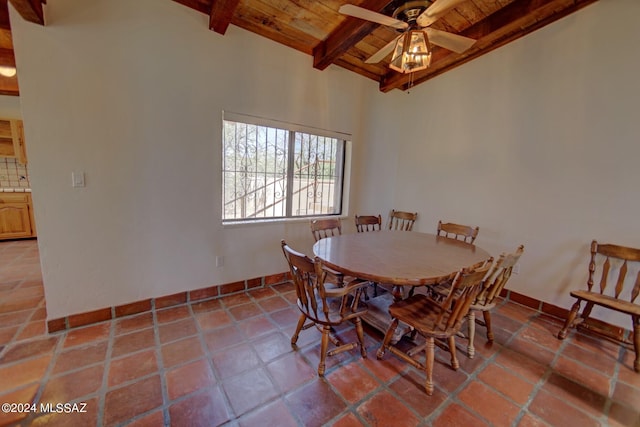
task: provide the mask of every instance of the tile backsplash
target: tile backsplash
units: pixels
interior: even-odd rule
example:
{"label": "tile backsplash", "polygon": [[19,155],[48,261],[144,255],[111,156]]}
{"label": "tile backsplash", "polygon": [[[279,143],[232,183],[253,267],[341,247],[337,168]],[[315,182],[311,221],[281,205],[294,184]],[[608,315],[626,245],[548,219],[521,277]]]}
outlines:
{"label": "tile backsplash", "polygon": [[29,176],[28,175],[27,166],[19,163],[13,158],[0,158],[0,188],[30,188]]}

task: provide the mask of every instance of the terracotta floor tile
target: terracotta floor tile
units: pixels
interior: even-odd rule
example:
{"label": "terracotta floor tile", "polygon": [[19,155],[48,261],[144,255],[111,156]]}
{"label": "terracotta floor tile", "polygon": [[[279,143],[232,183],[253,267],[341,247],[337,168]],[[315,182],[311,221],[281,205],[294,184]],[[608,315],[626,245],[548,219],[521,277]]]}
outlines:
{"label": "terracotta floor tile", "polygon": [[163,364],[165,368],[171,367],[185,362],[194,360],[203,357],[204,353],[198,336],[194,336],[186,339],[172,342],[173,343],[166,344],[161,347],[161,351],[163,360]]}
{"label": "terracotta floor tile", "polygon": [[256,410],[239,420],[240,427],[260,427],[267,426],[290,427],[295,427],[299,425],[289,411],[285,403],[281,400],[276,400],[276,401]]}
{"label": "terracotta floor tile", "polygon": [[18,331],[19,330],[19,326],[8,326],[10,327],[6,327],[0,328],[0,345],[2,345],[10,343]]}
{"label": "terracotta floor tile", "polygon": [[436,387],[432,396],[427,396],[425,389],[425,376],[419,376],[416,370],[411,369],[400,377],[390,385],[390,388],[411,408],[423,417],[426,417],[436,411],[443,402],[449,397],[449,393],[444,393],[440,388]]}
{"label": "terracotta floor tile", "polygon": [[213,386],[216,382],[209,363],[205,358],[182,366],[170,369],[166,373],[168,396],[172,400],[200,389]]}
{"label": "terracotta floor tile", "polygon": [[253,346],[261,360],[266,363],[267,363],[282,355],[289,353],[293,351],[289,338],[279,332],[278,332],[259,337],[253,340],[252,341]]}
{"label": "terracotta floor tile", "polygon": [[543,390],[538,392],[529,406],[529,411],[549,423],[556,426],[576,426],[587,427],[591,426],[595,427],[601,425],[595,419],[583,412],[570,405],[563,400]]}
{"label": "terracotta floor tile", "polygon": [[[97,398],[93,398],[83,402],[69,402],[71,406],[68,407],[69,413],[64,413],[65,407],[63,407],[63,412],[59,413],[51,413],[40,416],[34,419],[30,426],[64,427],[71,426],[93,426],[97,425],[98,413],[99,411]],[[60,403],[68,403],[66,402],[50,402],[55,404]]]}
{"label": "terracotta floor tile", "polygon": [[0,314],[0,327],[17,326],[26,323],[35,312],[35,310],[30,309],[21,311],[8,313],[4,314]]}
{"label": "terracotta floor tile", "polygon": [[615,387],[612,397],[614,400],[626,405],[632,408],[636,408],[640,411],[640,389],[626,384],[621,382],[618,382]]}
{"label": "terracotta floor tile", "polygon": [[539,418],[532,415],[528,413],[525,413],[517,425],[519,427],[547,427],[550,425]]}
{"label": "terracotta floor tile", "polygon": [[102,341],[72,348],[64,351],[59,354],[52,372],[53,374],[57,374],[76,369],[96,363],[102,362],[105,360],[107,349],[107,341]]}
{"label": "terracotta floor tile", "polygon": [[398,427],[407,426],[416,426],[419,420],[408,408],[401,404],[399,400],[386,391],[381,391],[357,407],[357,413],[371,425],[390,426]]}
{"label": "terracotta floor tile", "polygon": [[546,366],[550,365],[556,354],[542,346],[538,345],[531,341],[522,338],[519,336],[507,344],[506,343],[505,348],[524,355],[528,359],[534,361]]}
{"label": "terracotta floor tile", "polygon": [[540,326],[532,325],[518,332],[518,338],[536,344],[549,350],[554,353],[558,351],[563,342],[557,338],[558,329],[555,325],[551,328],[541,328]]}
{"label": "terracotta floor tile", "polygon": [[101,364],[91,367],[54,377],[47,382],[41,398],[41,402],[61,403],[68,402],[95,392],[102,386],[104,368]]}
{"label": "terracotta floor tile", "polygon": [[640,373],[635,372],[633,368],[633,363],[635,356],[634,350],[623,350],[622,362],[619,368],[618,375],[618,379],[626,383],[634,386],[640,388]]}
{"label": "terracotta floor tile", "polygon": [[333,423],[332,427],[360,427],[365,426],[358,418],[355,414],[350,412],[343,416]]}
{"label": "terracotta floor tile", "polygon": [[226,311],[222,310],[215,311],[198,313],[196,316],[196,319],[201,329],[206,330],[219,328],[227,326],[232,323],[232,319]]}
{"label": "terracotta floor tile", "polygon": [[491,426],[504,427],[511,426],[516,419],[520,411],[518,407],[489,387],[479,382],[470,382],[457,396],[466,406],[474,411],[487,421]]}
{"label": "terracotta floor tile", "polygon": [[589,350],[570,341],[563,349],[561,354],[565,357],[575,360],[601,372],[602,373],[610,376],[613,375],[617,362],[617,357],[613,357],[609,354],[598,351]]}
{"label": "terracotta floor tile", "polygon": [[266,373],[260,368],[243,373],[223,382],[223,387],[228,397],[234,412],[238,417],[244,414],[266,402],[271,400],[278,395],[278,391],[271,381]]}
{"label": "terracotta floor tile", "polygon": [[16,341],[20,341],[25,340],[36,337],[44,336],[47,332],[46,327],[46,322],[42,320],[30,322],[25,325],[24,329],[15,337]]}
{"label": "terracotta floor tile", "polygon": [[322,380],[315,380],[291,393],[286,398],[287,403],[293,415],[306,427],[321,426],[331,419],[337,414],[341,413],[346,407],[343,401],[331,388],[327,383]]}
{"label": "terracotta floor tile", "polygon": [[408,365],[393,355],[388,353],[381,360],[377,360],[376,353],[379,348],[371,348],[367,350],[367,358],[362,360],[361,363],[370,371],[382,382],[387,382],[395,378],[408,369]]}
{"label": "terracotta floor tile", "polygon": [[104,340],[109,337],[111,322],[105,322],[80,328],[75,328],[66,332],[66,337],[64,341],[64,346],[65,348],[77,345],[85,344],[91,342]]}
{"label": "terracotta floor tile", "polygon": [[149,348],[155,345],[155,340],[154,331],[151,327],[143,330],[137,331],[124,335],[115,336],[112,351],[112,357],[116,357]]}
{"label": "terracotta floor tile", "polygon": [[251,299],[247,293],[238,293],[238,294],[227,296],[220,298],[220,300],[224,306],[228,308],[242,304],[245,304],[251,302]]}
{"label": "terracotta floor tile", "polygon": [[[6,393],[0,392],[0,403],[16,403],[20,402],[25,403],[35,403],[34,398],[39,388],[39,384],[37,383]],[[27,417],[27,413],[0,411],[0,426],[9,426]],[[4,389],[6,385],[0,383],[0,389]],[[0,372],[0,378],[4,378]]]}
{"label": "terracotta floor tile", "polygon": [[222,350],[216,353],[212,357],[214,367],[220,378],[228,378],[247,370],[254,369],[260,365],[260,360],[258,356],[251,345],[247,343],[243,343],[228,349]]}
{"label": "terracotta floor tile", "polygon": [[630,407],[617,403],[613,403],[609,411],[608,422],[611,427],[619,427],[640,426],[640,409],[637,407]]}
{"label": "terracotta floor tile", "polygon": [[284,328],[292,328],[292,333],[294,329],[300,315],[300,312],[296,309],[290,308],[285,309],[273,312],[270,313],[271,318],[279,327]]}
{"label": "terracotta floor tile", "polygon": [[119,318],[115,321],[115,334],[118,335],[126,334],[137,330],[149,328],[149,327],[153,326],[153,314],[150,312],[143,313]]}
{"label": "terracotta floor tile", "polygon": [[237,327],[232,325],[211,331],[204,336],[205,341],[210,351],[213,352],[219,351],[231,346],[235,345],[244,341],[244,337]]}
{"label": "terracotta floor tile", "polygon": [[495,360],[495,362],[504,367],[513,374],[516,374],[533,383],[538,382],[546,372],[547,366],[529,358],[525,355],[508,349],[505,349],[499,353]]}
{"label": "terracotta floor tile", "polygon": [[508,397],[518,404],[525,405],[534,390],[534,384],[525,380],[520,377],[513,374],[508,370],[498,365],[490,364],[483,371],[478,374],[478,378],[486,384]]}
{"label": "terracotta floor tile", "polygon": [[0,381],[0,393],[2,393],[35,382],[40,381],[47,369],[52,359],[52,355],[44,355],[24,361],[4,366],[0,365],[0,377],[3,381]]}
{"label": "terracotta floor tile", "polygon": [[163,344],[180,339],[195,335],[197,331],[196,325],[194,320],[190,318],[186,318],[175,322],[158,325],[160,341]]}
{"label": "terracotta floor tile", "polygon": [[158,371],[158,366],[154,349],[144,351],[120,358],[112,360],[110,364],[108,378],[108,386],[111,387],[142,377],[149,375]]}
{"label": "terracotta floor tile", "polygon": [[153,376],[123,387],[111,390],[106,393],[104,412],[104,421],[105,425],[113,425],[132,418],[139,414],[147,412],[162,405],[163,402],[161,382],[159,376]]}
{"label": "terracotta floor tile", "polygon": [[458,404],[454,403],[450,403],[444,410],[435,420],[432,427],[468,426],[480,427],[483,426],[490,426],[485,421],[480,419]]}
{"label": "terracotta floor tile", "polygon": [[328,375],[327,379],[339,392],[345,400],[352,404],[359,401],[367,395],[372,392],[380,386],[377,380],[356,363],[350,363],[335,370]]}
{"label": "terracotta floor tile", "polygon": [[171,420],[171,424],[177,426],[202,427],[219,426],[225,423],[231,419],[230,415],[225,403],[223,395],[218,387],[206,389],[174,404],[169,407],[169,412]]}
{"label": "terracotta floor tile", "polygon": [[228,309],[235,320],[240,321],[261,315],[264,313],[259,306],[255,303],[251,302],[251,303],[234,306]]}
{"label": "terracotta floor tile", "polygon": [[277,294],[276,293],[271,287],[263,287],[265,288],[260,288],[249,291],[248,293],[252,298],[256,300],[260,300],[268,298],[273,296]]}
{"label": "terracotta floor tile", "polygon": [[182,305],[178,306],[159,310],[156,311],[156,317],[159,323],[173,322],[174,321],[186,318],[191,317],[191,313],[188,305]]}
{"label": "terracotta floor tile", "polygon": [[297,353],[293,353],[277,359],[269,364],[267,368],[271,376],[282,393],[285,393],[310,380],[316,377],[317,373],[315,368],[310,366],[302,356]]}
{"label": "terracotta floor tile", "polygon": [[597,371],[564,356],[560,356],[553,365],[554,370],[558,373],[568,378],[572,378],[578,383],[582,384],[595,392],[605,396],[609,395],[611,384],[611,378]]}
{"label": "terracotta floor tile", "polygon": [[162,426],[166,425],[164,417],[164,414],[162,410],[157,410],[146,415],[142,416],[134,421],[127,424],[127,427],[155,427]]}
{"label": "terracotta floor tile", "polygon": [[202,301],[192,304],[192,309],[194,313],[200,313],[214,311],[222,309],[222,304],[220,299],[214,299],[210,300]]}
{"label": "terracotta floor tile", "polygon": [[287,308],[290,306],[290,303],[281,297],[279,296],[275,296],[260,300],[258,303],[265,312],[269,313]]}
{"label": "terracotta floor tile", "polygon": [[35,340],[26,341],[9,345],[0,359],[0,364],[9,363],[23,359],[43,354],[51,354],[58,341],[58,336],[52,336]]}
{"label": "terracotta floor tile", "polygon": [[264,315],[260,315],[260,316],[245,320],[239,323],[238,326],[239,328],[247,339],[252,339],[265,334],[275,331],[277,327],[270,319],[270,318]]}

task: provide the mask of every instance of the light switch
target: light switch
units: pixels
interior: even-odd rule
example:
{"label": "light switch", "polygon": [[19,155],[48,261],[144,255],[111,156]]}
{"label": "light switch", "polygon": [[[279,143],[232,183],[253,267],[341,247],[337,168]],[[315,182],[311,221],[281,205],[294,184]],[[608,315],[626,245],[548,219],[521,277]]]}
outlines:
{"label": "light switch", "polygon": [[85,187],[85,177],[84,172],[72,172],[72,186],[75,187]]}

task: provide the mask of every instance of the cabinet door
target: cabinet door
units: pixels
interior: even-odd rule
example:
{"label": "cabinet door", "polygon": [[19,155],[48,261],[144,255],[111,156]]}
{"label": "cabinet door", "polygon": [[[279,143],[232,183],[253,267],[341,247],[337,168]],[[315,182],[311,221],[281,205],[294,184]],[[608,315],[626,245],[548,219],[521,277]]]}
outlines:
{"label": "cabinet door", "polygon": [[0,157],[15,157],[15,152],[14,141],[12,131],[13,126],[11,120],[0,119]]}
{"label": "cabinet door", "polygon": [[15,156],[18,162],[27,165],[26,149],[25,149],[23,124],[22,120],[11,120],[11,131]]}
{"label": "cabinet door", "polygon": [[30,237],[32,234],[30,218],[29,205],[25,203],[0,203],[0,239],[5,239]]}

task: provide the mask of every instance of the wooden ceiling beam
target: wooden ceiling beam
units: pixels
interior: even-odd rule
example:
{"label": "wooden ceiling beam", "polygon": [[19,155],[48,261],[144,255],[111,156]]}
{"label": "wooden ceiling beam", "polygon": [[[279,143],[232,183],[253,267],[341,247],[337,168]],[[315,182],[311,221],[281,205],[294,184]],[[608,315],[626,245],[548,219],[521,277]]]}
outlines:
{"label": "wooden ceiling beam", "polygon": [[15,9],[21,16],[24,20],[41,25],[45,25],[44,18],[44,14],[41,0],[9,0]]}
{"label": "wooden ceiling beam", "polygon": [[[352,17],[348,17],[345,21],[329,34],[325,40],[321,42],[313,48],[314,68],[321,70],[327,69],[327,67],[380,25],[379,24]],[[360,4],[360,7],[374,11],[381,11],[391,3],[389,0],[366,0]]]}
{"label": "wooden ceiling beam", "polygon": [[239,3],[239,0],[213,0],[213,1],[209,15],[210,19],[209,24],[209,29],[218,33],[224,35],[231,21],[235,11]]}
{"label": "wooden ceiling beam", "polygon": [[8,9],[8,0],[0,0],[0,29],[9,30],[10,30],[9,14]]}
{"label": "wooden ceiling beam", "polygon": [[5,66],[14,67],[16,66],[14,52],[12,49],[0,48],[0,65]]}
{"label": "wooden ceiling beam", "polygon": [[176,2],[190,8],[205,14],[209,15],[211,11],[211,6],[200,1],[196,0],[173,0]]}
{"label": "wooden ceiling beam", "polygon": [[[434,49],[431,65],[428,69],[414,73],[412,84],[415,86],[478,57],[562,18],[598,0],[514,0],[513,2],[483,20],[463,31],[460,34],[477,40],[476,44],[463,54],[459,55],[444,49]],[[380,80],[380,90],[384,93],[396,88],[404,90],[408,88],[412,78],[409,74],[403,74],[390,71]]]}

